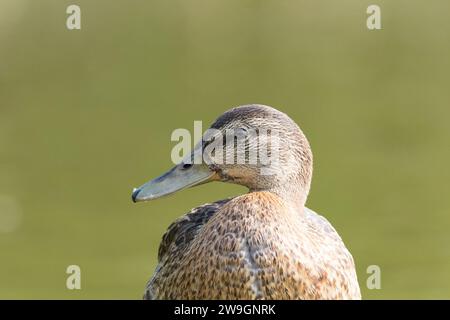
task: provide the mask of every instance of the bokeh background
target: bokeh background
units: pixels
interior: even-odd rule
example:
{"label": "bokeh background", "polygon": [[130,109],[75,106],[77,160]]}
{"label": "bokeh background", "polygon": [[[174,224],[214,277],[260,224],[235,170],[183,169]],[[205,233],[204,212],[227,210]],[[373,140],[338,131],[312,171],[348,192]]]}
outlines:
{"label": "bokeh background", "polygon": [[[170,168],[171,132],[178,127],[192,129],[194,119],[208,124],[229,107],[250,103],[270,104],[289,114],[302,127],[311,142],[315,158],[315,171],[308,206],[327,217],[336,227],[355,259],[364,299],[417,298],[450,298],[450,199],[449,195],[450,131],[450,26],[448,1],[284,0],[230,0],[124,1],[0,0],[0,298],[56,298],[139,299],[155,265],[159,240],[170,222],[191,208],[206,202],[245,192],[241,187],[217,183],[201,186],[151,203],[133,204],[129,196],[132,188]],[[382,31],[369,31],[366,27],[366,6],[375,3],[382,7]],[[66,266],[77,263],[82,270],[82,290],[66,290]],[[78,4],[82,12],[82,30],[66,30],[67,5]],[[382,290],[367,290],[367,266],[379,265],[382,272]]]}

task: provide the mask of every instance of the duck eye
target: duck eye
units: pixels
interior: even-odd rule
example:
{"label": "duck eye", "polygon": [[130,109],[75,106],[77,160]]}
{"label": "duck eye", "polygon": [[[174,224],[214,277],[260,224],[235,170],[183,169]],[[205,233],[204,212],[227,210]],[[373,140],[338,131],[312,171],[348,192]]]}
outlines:
{"label": "duck eye", "polygon": [[182,169],[188,169],[193,166],[191,165],[193,164],[188,163],[184,163],[182,166]]}

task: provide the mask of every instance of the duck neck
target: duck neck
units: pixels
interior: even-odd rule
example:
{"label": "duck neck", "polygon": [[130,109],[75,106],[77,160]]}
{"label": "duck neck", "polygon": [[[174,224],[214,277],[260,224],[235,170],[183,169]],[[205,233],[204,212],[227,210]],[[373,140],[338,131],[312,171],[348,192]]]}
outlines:
{"label": "duck neck", "polygon": [[295,212],[302,214],[304,213],[304,209],[308,193],[306,189],[298,184],[294,184],[286,183],[288,184],[273,187],[266,189],[250,189],[250,192],[259,192],[263,191],[268,192],[274,194],[282,200],[288,207],[293,208]]}
{"label": "duck neck", "polygon": [[307,193],[304,188],[298,185],[294,184],[287,184],[284,186],[280,186],[272,189],[269,191],[280,197],[289,207],[294,208],[296,212],[303,214],[305,205],[307,198]]}

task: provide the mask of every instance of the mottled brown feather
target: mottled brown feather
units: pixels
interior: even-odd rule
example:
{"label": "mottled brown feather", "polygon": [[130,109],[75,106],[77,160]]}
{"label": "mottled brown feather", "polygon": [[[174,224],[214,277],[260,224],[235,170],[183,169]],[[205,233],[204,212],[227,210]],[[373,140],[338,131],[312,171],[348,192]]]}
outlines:
{"label": "mottled brown feather", "polygon": [[303,212],[295,212],[279,197],[269,192],[253,192],[231,199],[205,205],[195,209],[175,222],[164,236],[159,255],[160,261],[155,273],[146,288],[145,298],[152,299],[360,299],[360,294],[352,257],[333,227],[322,217],[307,209]]}

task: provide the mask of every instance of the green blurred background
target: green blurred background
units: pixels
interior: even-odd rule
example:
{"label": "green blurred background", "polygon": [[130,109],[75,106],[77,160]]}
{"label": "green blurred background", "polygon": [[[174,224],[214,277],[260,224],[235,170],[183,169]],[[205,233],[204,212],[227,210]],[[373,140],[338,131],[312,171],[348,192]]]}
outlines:
{"label": "green blurred background", "polygon": [[[283,0],[236,0],[122,1],[0,0],[0,298],[111,298],[140,299],[146,282],[155,268],[158,243],[169,223],[194,206],[244,192],[241,187],[218,183],[201,186],[155,202],[134,205],[129,198],[132,188],[170,168],[171,132],[176,128],[193,128],[193,120],[203,120],[207,125],[229,107],[250,103],[269,104],[289,114],[302,127],[311,142],[315,158],[315,171],[308,206],[327,217],[335,226],[355,258],[364,299],[401,298],[450,298],[450,199],[449,195],[450,131],[450,26],[448,1]],[[381,6],[383,31],[369,31],[366,27],[366,6],[375,3]],[[66,266],[77,263],[82,269],[82,290],[66,290]],[[79,4],[82,12],[82,30],[66,30],[67,5]],[[382,290],[368,290],[366,268],[374,263],[382,268]]]}

